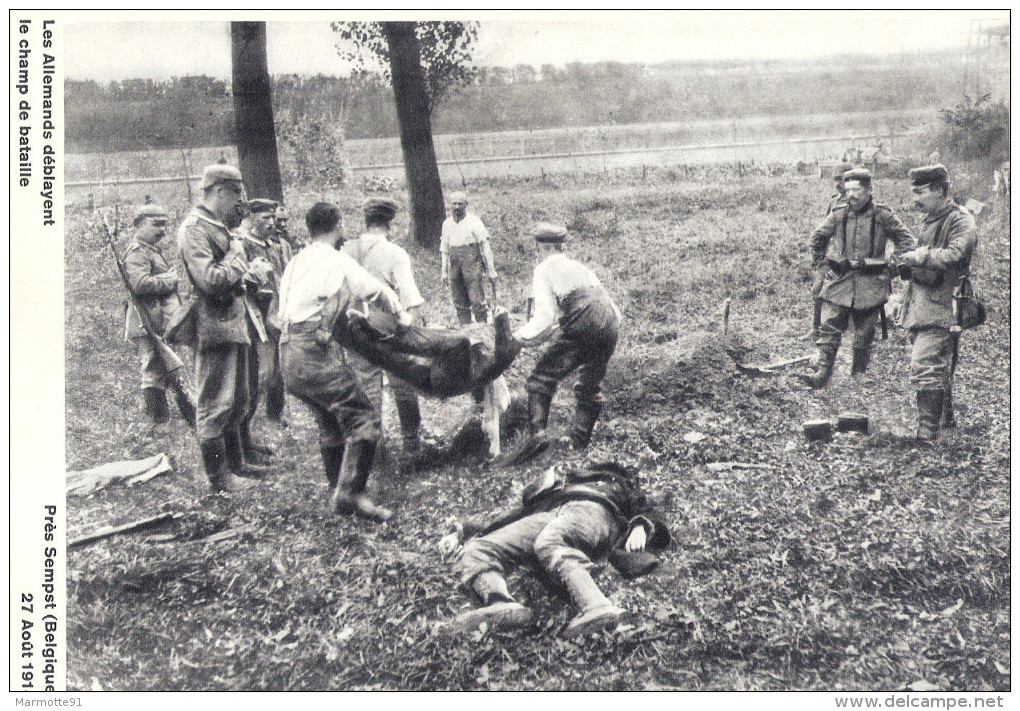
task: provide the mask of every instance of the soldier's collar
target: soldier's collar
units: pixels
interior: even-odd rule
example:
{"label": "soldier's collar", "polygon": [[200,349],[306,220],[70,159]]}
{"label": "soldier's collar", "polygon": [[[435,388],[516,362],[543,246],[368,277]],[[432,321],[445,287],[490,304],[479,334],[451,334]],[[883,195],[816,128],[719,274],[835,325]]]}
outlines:
{"label": "soldier's collar", "polygon": [[945,205],[940,209],[934,213],[927,214],[923,222],[930,222],[939,220],[943,218],[948,214],[955,210],[958,206],[952,199],[948,199]]}
{"label": "soldier's collar", "polygon": [[220,227],[229,232],[229,230],[224,223],[217,218],[203,205],[197,205],[194,209],[193,213],[199,218],[216,226]]}

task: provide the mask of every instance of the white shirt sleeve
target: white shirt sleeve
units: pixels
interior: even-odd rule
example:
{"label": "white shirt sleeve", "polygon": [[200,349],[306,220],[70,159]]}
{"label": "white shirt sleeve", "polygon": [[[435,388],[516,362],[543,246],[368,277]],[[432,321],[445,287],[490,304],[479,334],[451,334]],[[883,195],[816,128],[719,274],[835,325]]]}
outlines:
{"label": "white shirt sleeve", "polygon": [[340,261],[342,261],[348,287],[353,295],[365,301],[371,301],[381,294],[395,313],[403,309],[395,292],[361,266],[350,256],[341,252],[337,252]]}
{"label": "white shirt sleeve", "polygon": [[536,268],[533,280],[532,293],[534,301],[532,318],[514,334],[516,339],[526,346],[533,346],[541,344],[549,338],[558,326],[559,309],[549,276],[549,267],[548,262],[544,262]]}
{"label": "white shirt sleeve", "polygon": [[410,257],[405,252],[395,255],[392,276],[396,291],[404,308],[412,308],[420,305],[425,302],[418,289],[414,277]]}

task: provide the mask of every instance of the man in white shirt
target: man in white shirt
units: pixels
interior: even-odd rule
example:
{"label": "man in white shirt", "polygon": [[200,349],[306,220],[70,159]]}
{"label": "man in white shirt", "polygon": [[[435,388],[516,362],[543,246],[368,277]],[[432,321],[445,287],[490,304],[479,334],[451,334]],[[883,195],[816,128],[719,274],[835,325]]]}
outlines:
{"label": "man in white shirt", "polygon": [[584,449],[588,446],[594,426],[602,409],[601,383],[617,343],[621,313],[598,279],[590,269],[563,254],[563,245],[567,235],[566,227],[540,222],[534,232],[540,262],[535,270],[532,290],[534,309],[532,318],[513,334],[523,347],[534,347],[551,339],[550,345],[539,359],[526,385],[529,397],[529,429],[532,436],[543,448],[549,444],[545,435],[551,402],[560,381],[577,369],[578,378],[574,388],[576,408],[569,436],[571,448]]}
{"label": "man in white shirt", "polygon": [[[424,301],[416,285],[409,256],[403,248],[389,241],[390,226],[400,206],[390,198],[370,198],[364,205],[366,231],[357,238],[344,243],[342,252],[349,255],[371,274],[394,290],[415,325],[424,325],[419,310]],[[393,395],[401,427],[403,448],[401,465],[405,468],[410,466],[420,447],[420,433],[421,417],[417,390],[402,380],[389,374],[389,387]],[[383,397],[383,369],[354,352],[348,352],[351,364],[359,378],[363,389],[375,405],[377,416],[381,420]]]}
{"label": "man in white shirt", "polygon": [[281,331],[281,363],[287,391],[310,406],[319,428],[321,453],[326,475],[332,489],[329,505],[334,513],[356,514],[375,521],[385,521],[392,516],[392,511],[374,503],[366,493],[367,482],[380,435],[380,425],[372,402],[362,389],[342,347],[331,337],[331,326],[323,333],[324,306],[339,295],[342,299],[379,300],[384,309],[407,320],[397,295],[348,256],[337,250],[340,237],[340,211],[334,204],[318,202],[306,214],[310,244],[292,258],[281,279],[278,315]]}
{"label": "man in white shirt", "polygon": [[473,314],[476,322],[483,323],[488,320],[488,308],[485,295],[483,278],[494,280],[499,276],[495,269],[490,243],[490,235],[479,217],[467,211],[468,200],[465,192],[454,192],[450,197],[451,215],[443,222],[440,245],[442,263],[441,276],[443,282],[450,285],[456,312],[460,324],[471,324]]}

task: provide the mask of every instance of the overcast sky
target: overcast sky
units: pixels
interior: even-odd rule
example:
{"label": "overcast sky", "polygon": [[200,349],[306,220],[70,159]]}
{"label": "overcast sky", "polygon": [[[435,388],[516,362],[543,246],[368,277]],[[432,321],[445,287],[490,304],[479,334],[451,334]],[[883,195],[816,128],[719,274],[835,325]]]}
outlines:
{"label": "overcast sky", "polygon": [[[480,25],[475,60],[480,65],[551,64],[602,61],[656,63],[670,60],[799,58],[848,53],[882,54],[965,46],[973,19],[1009,21],[1009,12],[977,10],[931,11],[838,11],[636,11],[626,13],[572,12],[538,13],[475,13],[470,18],[454,12],[435,19],[479,19]],[[340,11],[331,14],[296,12],[255,17],[191,11],[123,14],[138,21],[93,21],[102,15],[67,15],[65,65],[68,78],[81,79],[162,78],[200,73],[227,79],[230,74],[229,19],[268,19],[268,64],[271,73],[346,74],[337,56],[328,20],[338,18]],[[303,21],[273,21],[298,17]],[[379,19],[373,15],[355,19]]]}

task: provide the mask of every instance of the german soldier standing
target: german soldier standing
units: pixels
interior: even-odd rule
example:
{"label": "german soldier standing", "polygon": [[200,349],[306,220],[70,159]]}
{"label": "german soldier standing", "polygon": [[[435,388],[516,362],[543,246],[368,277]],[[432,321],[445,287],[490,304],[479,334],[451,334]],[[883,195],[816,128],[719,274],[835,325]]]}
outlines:
{"label": "german soldier standing", "polygon": [[[180,303],[178,292],[178,275],[170,267],[159,243],[165,237],[168,218],[164,208],[150,204],[139,207],[133,219],[134,232],[123,258],[126,275],[132,291],[145,309],[157,334],[161,335],[170,316]],[[168,422],[170,415],[166,397],[167,373],[141,323],[140,317],[133,306],[129,306],[127,311],[126,338],[135,342],[141,361],[143,411],[157,424]],[[190,409],[187,403],[182,411]]]}
{"label": "german soldier standing", "polygon": [[913,236],[889,207],[874,202],[872,196],[871,173],[863,168],[845,172],[846,203],[833,209],[811,235],[810,244],[816,269],[823,270],[824,280],[820,294],[822,302],[821,323],[817,340],[819,360],[813,372],[802,377],[811,387],[818,388],[827,384],[831,376],[842,334],[853,318],[855,330],[852,375],[864,374],[869,363],[876,329],[883,307],[891,292],[891,274],[886,261],[886,244],[891,240],[895,246],[894,258],[914,246]]}
{"label": "german soldier standing", "polygon": [[953,295],[963,279],[969,276],[971,262],[977,246],[976,224],[973,215],[950,199],[948,171],[943,164],[911,169],[912,193],[916,206],[925,213],[917,247],[900,258],[901,275],[910,279],[904,297],[901,325],[909,331],[912,346],[910,366],[910,378],[917,391],[918,423],[917,438],[923,441],[933,441],[941,429],[955,427],[952,392],[954,352],[958,347],[958,335],[951,330],[957,325],[953,310]]}

